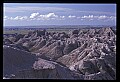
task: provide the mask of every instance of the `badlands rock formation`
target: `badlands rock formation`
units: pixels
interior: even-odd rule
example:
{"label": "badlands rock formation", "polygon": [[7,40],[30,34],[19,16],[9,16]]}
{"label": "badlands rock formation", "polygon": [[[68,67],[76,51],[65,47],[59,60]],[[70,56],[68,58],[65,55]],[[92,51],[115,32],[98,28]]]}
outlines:
{"label": "badlands rock formation", "polygon": [[14,36],[4,36],[3,43],[5,45],[3,49],[4,65],[4,76],[7,75],[7,77],[12,78],[37,78],[44,79],[42,78],[57,79],[70,79],[91,80],[115,80],[116,78],[116,32],[112,28],[106,27],[107,28],[81,29],[76,29],[72,31],[68,32],[60,32],[62,33],[56,32],[48,32],[45,30],[38,30],[29,32],[27,35],[20,35],[18,34]]}

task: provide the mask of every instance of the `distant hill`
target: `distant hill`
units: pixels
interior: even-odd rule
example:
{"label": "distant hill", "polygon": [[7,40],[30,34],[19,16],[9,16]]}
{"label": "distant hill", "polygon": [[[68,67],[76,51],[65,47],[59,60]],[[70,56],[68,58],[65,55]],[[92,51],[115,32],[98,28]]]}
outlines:
{"label": "distant hill", "polygon": [[29,30],[42,29],[70,29],[83,28],[95,28],[108,27],[113,27],[111,28],[116,29],[116,26],[112,26],[100,25],[42,25],[38,26],[5,26],[4,29],[7,30],[17,30],[24,29]]}

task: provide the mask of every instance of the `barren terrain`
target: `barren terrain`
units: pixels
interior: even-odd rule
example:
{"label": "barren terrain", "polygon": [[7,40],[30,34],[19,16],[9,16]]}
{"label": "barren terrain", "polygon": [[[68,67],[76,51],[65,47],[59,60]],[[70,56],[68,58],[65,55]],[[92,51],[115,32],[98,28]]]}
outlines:
{"label": "barren terrain", "polygon": [[103,27],[99,28],[89,28],[87,29],[83,28],[77,29],[79,28],[71,29],[67,29],[59,30],[55,31],[55,29],[49,29],[51,30],[43,29],[39,29],[26,31],[26,33],[11,32],[11,31],[5,33],[3,37],[3,77],[8,78],[15,79],[19,78],[26,79],[69,79],[90,80],[115,80],[116,78],[116,30],[110,27]]}

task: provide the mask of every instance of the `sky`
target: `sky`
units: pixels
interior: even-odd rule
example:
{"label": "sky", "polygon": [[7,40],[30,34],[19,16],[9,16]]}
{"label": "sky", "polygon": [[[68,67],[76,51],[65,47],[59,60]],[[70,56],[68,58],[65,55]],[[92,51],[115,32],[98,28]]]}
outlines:
{"label": "sky", "polygon": [[63,3],[4,3],[3,6],[3,25],[6,26],[31,26],[48,25],[111,25],[115,26],[116,24],[116,4],[81,4]]}

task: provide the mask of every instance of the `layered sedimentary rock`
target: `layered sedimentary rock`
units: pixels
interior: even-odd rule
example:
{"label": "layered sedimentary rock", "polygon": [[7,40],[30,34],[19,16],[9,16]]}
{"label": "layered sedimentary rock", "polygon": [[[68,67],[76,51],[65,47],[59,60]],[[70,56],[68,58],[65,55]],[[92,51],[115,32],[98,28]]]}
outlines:
{"label": "layered sedimentary rock", "polygon": [[[85,39],[85,38],[80,39],[82,44],[82,39],[84,39],[84,41],[82,45],[76,49],[74,50],[70,53],[59,58],[58,59],[57,61],[62,63],[68,67],[72,70],[74,70],[78,71],[84,75],[86,76],[87,75],[94,74],[92,75],[96,77],[96,74],[94,73],[100,73],[101,75],[101,79],[112,79],[110,80],[115,79],[116,69],[116,55],[114,50],[110,48],[113,46],[116,46],[115,41],[115,39],[113,42],[113,37],[115,37],[116,36],[110,28],[103,28],[99,30],[100,34],[99,34],[100,36],[99,37],[95,35],[94,36],[93,38],[89,38],[89,37]],[[101,42],[96,38],[99,38],[103,40],[102,38],[105,38],[103,42]],[[106,76],[104,75],[102,76],[103,73],[109,76],[109,78],[108,77],[104,78]],[[105,30],[103,31],[101,33],[101,30]],[[89,32],[88,30],[87,34]],[[110,33],[110,37],[109,35]],[[99,77],[98,79],[100,79]],[[110,40],[112,41],[109,41]]]}
{"label": "layered sedimentary rock", "polygon": [[[63,33],[55,32],[48,32],[45,30],[37,30],[29,33],[25,35],[21,35],[9,36],[4,37],[3,42],[5,45],[9,45],[10,47],[9,48],[5,47],[4,48],[4,53],[3,53],[5,60],[5,68],[5,73],[7,73],[6,70],[11,69],[11,68],[16,70],[17,71],[12,71],[8,74],[16,74],[11,77],[16,78],[42,78],[63,79],[70,79],[91,80],[115,80],[116,78],[116,32],[111,28],[106,27],[106,28],[86,29],[77,29],[67,33],[68,32],[61,32]],[[25,66],[26,64],[27,69],[21,69],[25,67],[23,63],[17,63],[17,62],[23,61],[16,58],[18,57],[23,60],[26,59],[30,59],[28,63],[28,65],[26,61]],[[11,62],[9,63],[10,60],[16,62],[15,65]],[[23,67],[19,67],[19,64],[22,64],[22,66]],[[12,56],[14,59],[18,59],[16,60],[12,60]],[[37,57],[37,60],[33,59]],[[31,57],[30,53],[31,54],[33,55]]]}

